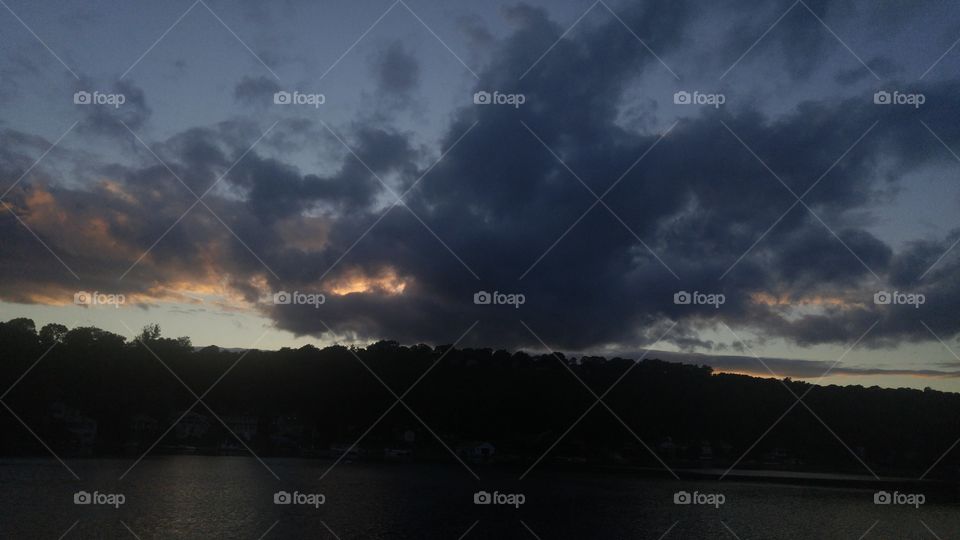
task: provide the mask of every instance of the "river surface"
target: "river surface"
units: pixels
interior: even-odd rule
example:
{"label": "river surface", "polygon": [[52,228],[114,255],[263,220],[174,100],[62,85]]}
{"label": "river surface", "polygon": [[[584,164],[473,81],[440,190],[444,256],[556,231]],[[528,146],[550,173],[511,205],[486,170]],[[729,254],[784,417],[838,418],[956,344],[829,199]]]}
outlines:
{"label": "river surface", "polygon": [[[338,463],[327,460],[269,459],[264,462],[244,457],[167,456],[146,458],[131,469],[134,459],[67,460],[79,480],[55,460],[0,460],[0,538],[259,539],[301,538],[440,539],[522,538],[559,539],[705,539],[960,538],[960,506],[943,495],[926,494],[922,506],[874,504],[874,490],[800,486],[742,481],[676,481],[623,474],[536,469],[521,481],[522,470],[473,467],[480,480],[459,464]],[[675,504],[675,496],[682,490],[702,504]],[[474,504],[477,491],[487,491],[495,504]],[[89,492],[93,504],[76,504],[74,498],[79,491]],[[280,491],[289,493],[293,504],[276,504],[274,499]]]}

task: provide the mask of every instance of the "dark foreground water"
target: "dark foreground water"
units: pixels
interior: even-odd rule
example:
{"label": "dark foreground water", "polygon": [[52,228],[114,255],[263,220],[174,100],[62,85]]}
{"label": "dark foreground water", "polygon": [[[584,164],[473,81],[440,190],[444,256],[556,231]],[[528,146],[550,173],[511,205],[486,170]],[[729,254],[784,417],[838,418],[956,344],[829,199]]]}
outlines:
{"label": "dark foreground water", "polygon": [[[118,480],[134,460],[73,460],[68,463],[80,481],[54,460],[0,460],[0,538],[139,538],[143,539],[196,538],[258,539],[301,538],[447,539],[520,538],[705,539],[956,538],[960,537],[960,506],[930,493],[922,506],[874,504],[874,490],[826,488],[725,481],[691,482],[645,478],[623,474],[536,470],[523,480],[517,480],[522,471],[475,467],[479,482],[461,465],[340,463],[321,482],[320,478],[333,462],[321,460],[269,460],[265,462],[280,480],[253,458],[180,456],[147,458]],[[473,503],[477,490],[524,496],[521,506]],[[679,505],[673,501],[678,490],[701,496],[720,493],[724,500],[719,507],[701,504]],[[274,504],[277,491],[297,492],[302,502],[320,500],[309,494],[323,494],[323,504]],[[100,502],[123,502],[118,508],[107,504],[74,504],[76,492],[97,493]]]}

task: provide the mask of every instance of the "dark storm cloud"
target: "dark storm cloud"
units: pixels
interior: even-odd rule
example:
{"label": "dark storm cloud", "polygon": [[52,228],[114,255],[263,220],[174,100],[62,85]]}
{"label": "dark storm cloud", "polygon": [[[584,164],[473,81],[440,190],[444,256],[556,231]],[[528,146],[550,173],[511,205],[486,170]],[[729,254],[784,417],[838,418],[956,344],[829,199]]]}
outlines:
{"label": "dark storm cloud", "polygon": [[[866,343],[877,347],[932,338],[921,321],[945,338],[960,331],[957,257],[948,256],[926,273],[957,237],[922,239],[899,251],[871,233],[865,218],[908,172],[957,165],[918,120],[925,120],[945,141],[960,141],[956,101],[960,86],[953,80],[913,85],[928,98],[923,108],[874,106],[871,90],[841,97],[822,95],[774,116],[742,102],[731,108],[706,108],[680,120],[669,133],[629,130],[619,123],[626,94],[675,78],[616,18],[596,16],[540,58],[566,29],[542,10],[520,5],[506,11],[516,29],[498,48],[473,90],[525,94],[524,106],[470,105],[455,111],[439,149],[424,154],[409,134],[369,119],[334,128],[349,147],[327,175],[310,174],[257,146],[235,165],[262,132],[254,123],[239,121],[186,130],[155,145],[160,157],[199,195],[230,169],[206,200],[177,222],[196,200],[165,168],[141,150],[142,164],[102,166],[108,179],[81,191],[34,179],[8,196],[15,211],[85,280],[116,279],[152,244],[163,237],[118,286],[129,292],[162,299],[156,288],[184,282],[224,284],[284,328],[303,335],[375,338],[451,343],[475,320],[481,321],[467,341],[495,347],[533,346],[578,350],[605,345],[649,346],[677,321],[667,340],[685,349],[721,347],[703,331],[723,322],[802,344],[851,343],[879,319]],[[77,285],[8,213],[0,221],[4,262],[3,299],[48,302],[30,291],[68,291]],[[682,1],[616,6],[617,14],[665,59],[681,53],[691,38],[688,27],[701,13]],[[816,50],[843,48],[799,7],[769,49],[757,52],[757,61],[783,61],[793,77],[809,75]],[[377,62],[380,88],[409,93],[416,88],[416,61],[396,43]],[[325,292],[328,301],[320,307],[264,304],[262,297],[276,290]],[[873,293],[886,289],[924,293],[928,301],[922,308],[874,305]],[[270,80],[244,79],[234,91],[241,103],[270,99]],[[523,306],[474,305],[473,294],[480,290],[525,294]],[[725,294],[721,307],[674,304],[674,293],[681,290]],[[4,177],[16,178],[30,162],[28,151],[2,149]],[[727,40],[719,55],[731,63],[763,30]],[[317,126],[280,123],[271,137],[302,139]],[[399,206],[374,174],[399,194],[424,176]],[[643,96],[670,109],[673,90]],[[810,8],[826,17],[834,4],[814,3]],[[731,87],[729,100],[749,94]],[[753,28],[735,20],[729,28]],[[594,198],[609,189],[601,205]]]}
{"label": "dark storm cloud", "polygon": [[472,49],[475,48],[486,48],[491,46],[495,43],[495,39],[489,29],[477,15],[471,16],[463,16],[457,19],[457,23],[462,32],[467,36]]}
{"label": "dark storm cloud", "polygon": [[109,84],[104,85],[87,78],[77,82],[75,92],[86,92],[92,95],[101,94],[111,96],[115,99],[120,95],[123,102],[116,105],[98,103],[74,104],[84,112],[84,118],[78,126],[78,131],[82,133],[118,137],[130,136],[123,123],[136,131],[143,127],[153,112],[147,104],[144,90],[129,80],[122,80]]}
{"label": "dark storm cloud", "polygon": [[245,105],[262,107],[273,103],[273,99],[274,93],[282,90],[279,84],[274,78],[263,76],[257,77],[244,77],[234,88],[234,96],[237,101]]}
{"label": "dark storm cloud", "polygon": [[412,52],[407,50],[402,42],[397,41],[392,43],[377,55],[374,61],[374,67],[377,83],[380,91],[388,94],[405,95],[416,88],[419,80],[419,64]]}

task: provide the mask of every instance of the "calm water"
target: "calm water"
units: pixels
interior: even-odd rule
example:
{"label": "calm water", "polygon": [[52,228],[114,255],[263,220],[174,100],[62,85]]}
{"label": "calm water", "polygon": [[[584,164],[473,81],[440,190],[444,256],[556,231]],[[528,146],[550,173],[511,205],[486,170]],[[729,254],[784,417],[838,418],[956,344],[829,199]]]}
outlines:
{"label": "calm water", "polygon": [[[872,490],[819,488],[740,482],[679,482],[614,474],[537,470],[520,482],[518,471],[478,467],[479,483],[460,465],[341,463],[322,481],[318,479],[332,462],[328,460],[267,460],[279,480],[254,458],[178,456],[149,458],[137,465],[122,482],[118,480],[133,460],[73,460],[68,463],[82,480],[75,480],[58,462],[42,460],[0,460],[0,538],[79,538],[238,538],[295,538],[458,539],[469,530],[465,538],[600,538],[661,539],[691,538],[763,539],[859,538],[870,529],[866,538],[934,538],[924,524],[943,539],[960,537],[960,506],[929,495],[923,507],[874,505]],[[475,490],[525,494],[526,501],[521,507],[473,504]],[[74,492],[122,493],[126,500],[120,507],[74,504]],[[275,491],[325,494],[321,507],[273,504]],[[672,501],[676,491],[724,494],[723,506],[677,505]]]}

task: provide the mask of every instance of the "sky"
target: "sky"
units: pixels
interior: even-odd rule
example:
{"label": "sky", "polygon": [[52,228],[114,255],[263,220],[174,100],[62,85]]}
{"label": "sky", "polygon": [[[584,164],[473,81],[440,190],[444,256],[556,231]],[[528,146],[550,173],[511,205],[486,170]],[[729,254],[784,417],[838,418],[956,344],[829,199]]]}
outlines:
{"label": "sky", "polygon": [[3,0],[0,19],[0,318],[31,317],[39,324],[94,325],[132,338],[144,324],[158,322],[167,336],[189,336],[195,344],[237,348],[366,343],[378,340],[677,360],[709,364],[720,370],[833,383],[960,390],[960,128],[958,118],[960,5],[935,1],[819,1],[771,2],[613,1],[436,3],[414,0],[371,2],[34,2]]}

